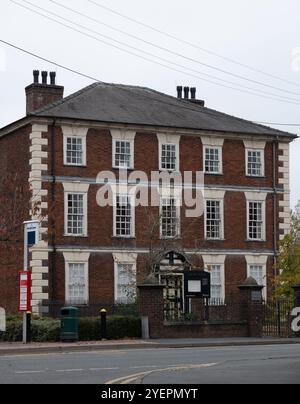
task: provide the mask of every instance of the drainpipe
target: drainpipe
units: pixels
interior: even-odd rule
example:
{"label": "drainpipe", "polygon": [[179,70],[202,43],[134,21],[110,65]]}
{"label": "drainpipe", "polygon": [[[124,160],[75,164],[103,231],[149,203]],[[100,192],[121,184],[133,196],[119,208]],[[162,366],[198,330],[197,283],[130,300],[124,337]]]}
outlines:
{"label": "drainpipe", "polygon": [[55,283],[56,265],[56,242],[55,227],[55,223],[53,215],[53,207],[55,203],[56,191],[56,181],[55,160],[56,140],[55,131],[56,123],[56,119],[54,119],[51,128],[51,175],[52,179],[51,184],[51,207],[52,211],[49,216],[50,220],[49,223],[51,231],[51,238],[50,238],[53,251],[51,255],[51,296],[53,301]]}
{"label": "drainpipe", "polygon": [[277,194],[277,186],[276,182],[277,166],[277,161],[278,161],[277,157],[278,141],[278,137],[276,137],[276,138],[273,142],[273,239],[274,261],[274,271],[275,279],[277,276],[277,254],[278,248],[277,243],[278,239],[277,224],[277,215],[278,217],[277,206],[278,201]]}

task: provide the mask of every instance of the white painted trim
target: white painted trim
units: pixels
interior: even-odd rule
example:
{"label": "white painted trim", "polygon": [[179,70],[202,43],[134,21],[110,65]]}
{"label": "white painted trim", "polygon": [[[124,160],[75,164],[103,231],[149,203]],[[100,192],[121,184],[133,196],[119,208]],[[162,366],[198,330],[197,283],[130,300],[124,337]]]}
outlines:
{"label": "white painted trim", "polygon": [[90,254],[88,253],[64,253],[65,265],[65,300],[67,304],[70,300],[69,291],[68,285],[69,287],[69,265],[72,264],[83,264],[84,266],[85,278],[85,294],[84,299],[87,304],[89,300],[89,260]]}
{"label": "white painted trim", "polygon": [[88,193],[90,185],[90,184],[75,182],[64,182],[63,184],[64,190],[65,192],[74,193]]}
{"label": "white painted trim", "polygon": [[118,269],[118,265],[124,265],[128,264],[133,266],[133,273],[135,274],[135,278],[136,278],[137,270],[137,260],[138,254],[134,253],[132,254],[123,252],[121,253],[113,253],[114,265],[114,300],[116,304],[118,301],[118,274],[119,276]]}
{"label": "white painted trim", "polygon": [[[177,239],[180,238],[181,234],[181,195],[179,198],[177,195],[171,196],[169,193],[167,196],[161,195],[160,198],[159,216],[160,220],[160,239],[163,240]],[[176,205],[176,211],[177,229],[177,233],[176,237],[167,237],[162,235],[162,199],[175,199]]]}
{"label": "white painted trim", "polygon": [[136,136],[136,131],[132,130],[124,129],[124,128],[122,129],[110,129],[110,134],[111,132],[112,139],[117,140],[123,140],[130,141],[134,141]]}
{"label": "white painted trim", "polygon": [[[86,192],[75,192],[65,191],[64,196],[64,216],[65,230],[64,236],[69,237],[87,237],[88,233],[88,193]],[[68,195],[83,195],[83,216],[84,214],[83,223],[83,233],[81,234],[76,234],[68,233]]]}
{"label": "white painted trim", "polygon": [[[85,252],[98,254],[106,253],[110,254],[119,253],[123,253],[124,251],[129,254],[145,254],[149,253],[149,250],[140,248],[135,249],[125,248],[123,247],[119,249],[109,248],[110,247],[104,248],[86,248],[85,246],[79,247],[74,246],[69,248],[68,247],[56,246],[56,251],[61,253],[68,252]],[[266,252],[266,250],[255,250],[257,252],[252,252],[253,250],[232,250],[228,249],[227,251],[216,249],[205,250],[191,249],[187,249],[185,254],[194,254],[217,255],[222,255],[226,253],[227,256],[233,255],[234,256],[244,256],[250,252],[252,256],[257,256],[274,257],[274,252],[272,251]],[[51,246],[43,251],[53,252],[53,248]]]}
{"label": "white painted trim", "polygon": [[[159,170],[162,171],[172,171],[179,172],[180,170],[180,143],[181,135],[179,134],[158,133],[157,133],[158,142],[159,146]],[[175,146],[176,154],[176,166],[175,170],[170,170],[163,168],[162,167],[162,147],[164,144],[169,145],[173,145]]]}
{"label": "white painted trim", "polygon": [[247,201],[255,201],[266,202],[266,200],[268,193],[266,192],[254,191],[252,192],[245,192],[245,197]]}
{"label": "white painted trim", "polygon": [[[247,203],[247,240],[250,241],[256,241],[261,242],[266,241],[266,203],[265,201],[257,200],[247,200],[246,205]],[[256,239],[250,238],[250,229],[249,225],[250,213],[250,203],[261,203],[262,205],[262,232],[261,230],[262,235],[261,239]]]}
{"label": "white painted trim", "polygon": [[[206,175],[223,175],[223,148],[220,146],[215,146],[203,145],[203,171],[205,174]],[[209,149],[213,149],[218,150],[219,160],[219,171],[215,172],[210,171],[206,171],[206,150]]]}
{"label": "white painted trim", "polygon": [[253,255],[247,254],[249,255],[245,255],[245,257],[247,264],[247,277],[251,276],[250,275],[250,266],[262,266],[263,272],[263,278],[264,280],[263,285],[259,286],[264,286],[263,293],[262,291],[264,300],[268,299],[267,298],[267,263],[268,257],[266,256],[261,256]]}
{"label": "white painted trim", "polygon": [[[63,134],[63,145],[64,165],[71,166],[86,166],[87,162],[86,140],[89,128],[75,125],[62,125],[61,127]],[[81,138],[82,140],[83,152],[83,163],[81,164],[73,164],[67,163],[66,153],[67,147],[66,148],[67,139],[69,138]]]}
{"label": "white painted trim", "polygon": [[[134,163],[135,151],[135,143],[134,139],[123,139],[113,138],[112,141],[112,165],[114,169],[117,169],[130,170],[134,169],[135,161]],[[119,141],[130,142],[130,165],[129,167],[125,167],[117,166],[116,161],[116,142]]]}
{"label": "white painted trim", "polygon": [[202,257],[204,264],[204,269],[208,271],[209,266],[214,265],[220,265],[221,269],[221,275],[222,291],[222,295],[220,299],[225,300],[226,295],[225,278],[225,265],[226,255],[218,255],[210,254],[212,255],[204,254]]}
{"label": "white painted trim", "polygon": [[[264,177],[265,175],[265,150],[255,149],[246,148],[245,151],[245,168],[246,176],[258,178]],[[261,158],[261,174],[259,175],[254,175],[249,172],[248,156],[248,152],[260,152]]]}
{"label": "white painted trim", "polygon": [[[225,236],[225,228],[224,209],[224,205],[225,191],[206,190],[205,188],[204,193],[204,200],[205,204],[204,213],[204,234],[205,240],[224,240]],[[209,201],[219,201],[220,203],[221,225],[220,234],[220,238],[215,239],[209,238],[207,238],[207,206],[206,202]]]}
{"label": "white painted trim", "polygon": [[245,149],[252,149],[261,150],[265,150],[266,145],[266,141],[262,140],[253,139],[251,140],[244,140],[244,143]]}
{"label": "white painted trim", "polygon": [[224,138],[222,138],[214,136],[202,136],[201,134],[201,141],[203,145],[204,146],[213,147],[221,147],[222,149],[224,142]]}

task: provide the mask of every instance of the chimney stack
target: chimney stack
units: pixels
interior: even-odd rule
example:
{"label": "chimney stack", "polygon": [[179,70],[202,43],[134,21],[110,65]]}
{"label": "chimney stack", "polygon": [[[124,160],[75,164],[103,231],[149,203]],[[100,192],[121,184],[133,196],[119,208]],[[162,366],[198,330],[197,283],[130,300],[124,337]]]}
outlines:
{"label": "chimney stack", "polygon": [[184,100],[203,107],[205,106],[205,102],[204,100],[200,100],[196,98],[196,94],[197,90],[196,87],[191,87],[193,88],[178,86],[177,89],[177,94],[178,99],[182,99],[182,90],[184,90]]}
{"label": "chimney stack", "polygon": [[50,72],[50,84],[48,84],[48,72],[43,70],[41,74],[42,78],[42,83],[39,82],[40,76],[40,70],[33,70],[33,83],[25,88],[26,96],[26,110],[27,116],[34,112],[55,102],[63,99],[64,91],[64,87],[56,85],[56,72]]}

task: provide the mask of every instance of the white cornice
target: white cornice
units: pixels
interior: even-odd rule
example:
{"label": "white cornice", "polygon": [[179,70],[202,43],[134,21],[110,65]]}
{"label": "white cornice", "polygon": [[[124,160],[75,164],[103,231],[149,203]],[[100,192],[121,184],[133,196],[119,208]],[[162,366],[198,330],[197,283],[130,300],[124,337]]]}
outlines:
{"label": "white cornice", "polygon": [[32,116],[30,117],[26,117],[7,126],[0,130],[0,137],[8,134],[26,125],[35,123],[44,124],[51,124],[55,119],[58,126],[65,125],[73,125],[87,127],[95,129],[99,128],[103,129],[115,129],[122,130],[126,129],[134,131],[138,131],[149,132],[155,134],[159,133],[198,136],[209,136],[218,137],[226,139],[237,139],[242,141],[244,140],[256,138],[262,141],[270,141],[277,138],[284,143],[291,143],[294,139],[292,133],[290,137],[278,134],[278,135],[249,134],[217,131],[199,130],[190,129],[165,127],[145,125],[100,122],[85,120],[81,120],[57,118],[50,118]]}

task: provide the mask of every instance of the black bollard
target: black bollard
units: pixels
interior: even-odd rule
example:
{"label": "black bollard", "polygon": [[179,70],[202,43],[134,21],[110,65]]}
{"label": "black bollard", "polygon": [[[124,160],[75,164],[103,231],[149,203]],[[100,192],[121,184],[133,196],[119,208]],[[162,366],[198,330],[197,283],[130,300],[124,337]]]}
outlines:
{"label": "black bollard", "polygon": [[101,340],[106,340],[107,338],[107,311],[106,309],[102,309],[101,312]]}
{"label": "black bollard", "polygon": [[31,312],[27,312],[26,314],[27,322],[26,337],[27,343],[31,343]]}

